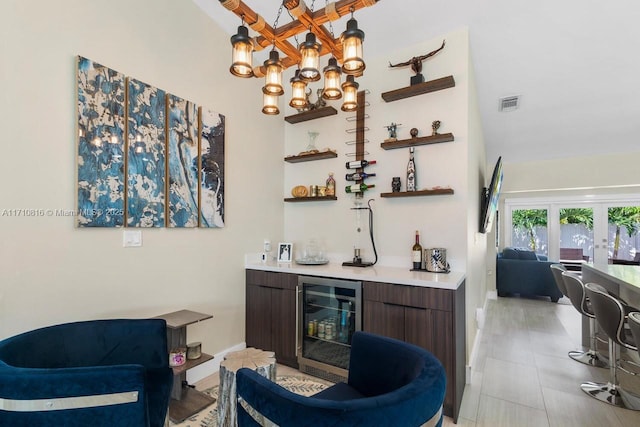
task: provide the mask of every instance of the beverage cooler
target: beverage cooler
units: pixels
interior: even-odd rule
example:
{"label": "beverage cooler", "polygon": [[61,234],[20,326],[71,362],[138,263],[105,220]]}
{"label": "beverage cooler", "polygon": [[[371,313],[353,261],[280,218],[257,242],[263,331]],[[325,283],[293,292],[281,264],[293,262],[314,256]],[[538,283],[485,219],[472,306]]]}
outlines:
{"label": "beverage cooler", "polygon": [[298,276],[298,311],[297,328],[298,332],[297,349],[299,369],[303,372],[336,382],[346,380],[348,369],[352,336],[355,331],[361,330],[361,294],[362,282],[318,277]]}

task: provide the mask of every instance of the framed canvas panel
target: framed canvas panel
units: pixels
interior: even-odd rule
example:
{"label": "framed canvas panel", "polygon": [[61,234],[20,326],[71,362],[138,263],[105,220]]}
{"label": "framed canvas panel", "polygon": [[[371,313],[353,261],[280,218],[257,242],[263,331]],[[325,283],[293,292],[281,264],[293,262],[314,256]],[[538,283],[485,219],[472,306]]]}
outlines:
{"label": "framed canvas panel", "polygon": [[168,166],[168,196],[169,210],[168,227],[198,227],[198,190],[199,186],[198,173],[198,143],[199,139],[198,118],[198,109],[194,103],[170,94],[167,98]]}
{"label": "framed canvas panel", "polygon": [[127,227],[165,227],[165,188],[166,104],[166,93],[162,90],[128,77],[127,128],[128,139],[127,156]]}
{"label": "framed canvas panel", "polygon": [[200,115],[201,119],[200,146],[200,221],[199,226],[205,228],[219,228],[224,227],[224,169],[225,121],[224,115],[215,112],[201,107]]}
{"label": "framed canvas panel", "polygon": [[77,56],[77,95],[78,133],[77,154],[78,158],[77,175],[77,227],[120,227],[124,225],[124,191],[125,185],[124,170],[125,102],[125,78],[123,74],[81,56]]}

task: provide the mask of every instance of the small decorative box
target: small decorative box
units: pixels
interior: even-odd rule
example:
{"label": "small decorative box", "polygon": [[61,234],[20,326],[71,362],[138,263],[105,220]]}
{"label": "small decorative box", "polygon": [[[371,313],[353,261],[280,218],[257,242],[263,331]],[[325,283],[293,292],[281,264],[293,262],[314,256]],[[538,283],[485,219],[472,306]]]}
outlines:
{"label": "small decorative box", "polygon": [[175,348],[177,349],[172,349],[169,354],[169,365],[174,367],[176,366],[180,366],[186,363],[186,353],[184,348]]}

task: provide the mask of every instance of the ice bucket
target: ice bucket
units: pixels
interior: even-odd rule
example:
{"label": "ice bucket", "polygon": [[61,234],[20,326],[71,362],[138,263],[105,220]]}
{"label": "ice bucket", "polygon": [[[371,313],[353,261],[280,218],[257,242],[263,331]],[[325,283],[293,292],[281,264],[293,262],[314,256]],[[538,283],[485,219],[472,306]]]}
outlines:
{"label": "ice bucket", "polygon": [[450,271],[450,267],[446,260],[446,249],[442,248],[429,248],[424,250],[425,269],[430,272],[441,273],[447,273]]}

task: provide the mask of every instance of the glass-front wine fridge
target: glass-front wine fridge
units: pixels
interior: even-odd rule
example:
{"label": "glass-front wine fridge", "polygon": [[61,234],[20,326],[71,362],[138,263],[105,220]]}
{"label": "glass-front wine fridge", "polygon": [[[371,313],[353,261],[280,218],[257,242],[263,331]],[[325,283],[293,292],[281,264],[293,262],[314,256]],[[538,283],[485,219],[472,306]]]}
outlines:
{"label": "glass-front wine fridge", "polygon": [[336,382],[347,380],[351,343],[353,332],[361,330],[361,302],[362,286],[361,282],[328,278],[304,276],[298,276],[298,317],[297,321],[298,335],[297,350],[299,367],[300,371]]}

